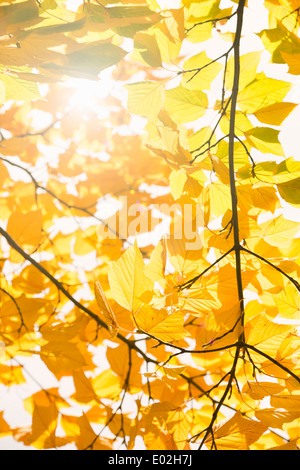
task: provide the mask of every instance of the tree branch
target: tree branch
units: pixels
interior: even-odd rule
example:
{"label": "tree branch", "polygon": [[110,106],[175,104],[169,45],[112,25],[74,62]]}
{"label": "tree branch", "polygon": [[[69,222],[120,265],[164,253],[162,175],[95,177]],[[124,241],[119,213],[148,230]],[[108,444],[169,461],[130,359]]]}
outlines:
{"label": "tree branch", "polygon": [[241,263],[240,252],[241,248],[239,236],[239,226],[237,202],[237,194],[235,180],[234,155],[235,127],[235,119],[237,103],[237,99],[239,88],[240,66],[240,43],[243,21],[243,17],[245,4],[245,0],[240,0],[237,11],[237,22],[235,38],[233,43],[234,59],[234,72],[232,94],[230,116],[229,139],[229,169],[230,187],[232,210],[232,220],[234,243],[234,247],[236,262],[236,274],[238,294],[241,312],[242,325],[243,324],[244,310],[243,288],[241,270]]}

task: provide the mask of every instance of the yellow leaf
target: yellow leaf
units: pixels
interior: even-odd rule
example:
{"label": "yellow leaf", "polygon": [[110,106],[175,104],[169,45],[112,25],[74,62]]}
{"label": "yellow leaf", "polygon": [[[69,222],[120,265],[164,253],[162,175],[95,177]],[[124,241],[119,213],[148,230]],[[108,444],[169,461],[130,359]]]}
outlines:
{"label": "yellow leaf", "polygon": [[180,449],[184,449],[186,445],[186,441],[190,430],[190,426],[191,426],[189,421],[188,416],[184,410],[180,407],[176,409],[169,412],[169,415],[166,423],[167,429],[172,436],[179,450]]}
{"label": "yellow leaf", "polygon": [[278,408],[285,409],[290,411],[294,411],[299,413],[300,409],[300,399],[299,395],[281,395],[277,396],[271,397],[271,403],[270,401],[271,406]]}
{"label": "yellow leaf", "polygon": [[3,415],[4,412],[2,410],[0,413],[0,436],[3,437],[6,435],[8,435],[12,432],[10,427],[8,423],[4,420]]}
{"label": "yellow leaf", "polygon": [[[239,413],[235,413],[233,417],[226,420],[215,426],[213,430],[214,443],[218,450],[249,450],[251,445],[252,444],[257,441],[267,428],[267,426],[261,423],[242,417]],[[208,444],[212,442],[211,434],[204,443]]]}
{"label": "yellow leaf", "polygon": [[22,294],[21,296],[16,298],[16,303],[9,299],[1,305],[1,316],[6,326],[15,327],[20,326],[23,319],[24,324],[28,329],[32,330],[35,324],[46,319],[53,310],[53,306],[51,302],[43,298],[29,298]]}
{"label": "yellow leaf", "polygon": [[[283,443],[283,449],[281,450],[294,450],[288,448],[290,444],[291,443],[285,444],[285,440],[281,437],[273,432],[268,432],[268,431],[260,437],[256,443],[252,446],[251,450],[280,450],[280,449]],[[293,442],[295,446],[295,441],[290,441]],[[285,446],[287,446],[287,449],[284,449]]]}
{"label": "yellow leaf", "polygon": [[8,221],[7,230],[9,234],[18,244],[23,245],[34,246],[39,244],[42,238],[42,230],[43,218],[41,210],[36,210],[25,213],[13,212]]}
{"label": "yellow leaf", "polygon": [[[268,210],[274,213],[275,209],[280,205],[276,192],[276,189],[273,187],[260,184],[252,186],[252,191],[249,192],[252,198],[253,204],[255,206],[263,209]],[[247,221],[248,222],[244,221],[249,224],[249,219],[250,218],[246,217]]]}
{"label": "yellow leaf", "polygon": [[107,419],[109,423],[108,426],[111,432],[116,436],[121,428],[125,434],[128,435],[130,434],[131,422],[131,420],[124,412],[120,413],[114,413],[111,408],[107,407]]}
{"label": "yellow leaf", "polygon": [[144,436],[144,442],[147,449],[151,451],[164,450],[168,451],[177,450],[177,447],[172,436],[168,432],[164,430],[158,429],[158,426],[153,425],[148,427],[145,435]]}
{"label": "yellow leaf", "polygon": [[[4,17],[8,24],[15,24],[21,22],[33,21],[38,17],[39,13],[38,4],[37,6],[33,0],[25,0],[27,1],[18,2],[18,4],[13,4],[1,6],[0,11],[0,18]],[[5,3],[10,3],[9,1]]]}
{"label": "yellow leaf", "polygon": [[76,391],[72,398],[81,403],[89,403],[95,400],[97,401],[97,397],[94,390],[89,377],[88,379],[81,369],[73,371],[73,377],[75,389]]}
{"label": "yellow leaf", "polygon": [[278,295],[274,296],[274,300],[279,310],[279,314],[282,318],[293,319],[297,320],[300,319],[300,302],[299,293],[294,285],[288,284],[281,291]]}
{"label": "yellow leaf", "polygon": [[159,242],[155,247],[152,253],[148,264],[145,266],[144,271],[147,277],[153,280],[153,281],[157,281],[163,278],[165,274],[166,262],[167,261],[166,244],[165,237],[159,241]]}
{"label": "yellow leaf", "polygon": [[8,387],[15,385],[20,384],[25,382],[25,379],[23,375],[22,368],[21,366],[10,366],[2,364],[0,364],[0,383]]}
{"label": "yellow leaf", "polygon": [[83,230],[79,230],[75,233],[76,237],[74,248],[74,252],[80,256],[84,255],[93,251],[95,248],[97,241],[97,236],[96,231],[94,227],[90,227],[84,232],[81,231]]}
{"label": "yellow leaf", "polygon": [[208,152],[211,159],[212,160],[213,168],[217,176],[222,183],[228,185],[229,183],[229,169],[219,158],[215,156],[210,154],[210,152]]}
{"label": "yellow leaf", "polygon": [[163,401],[161,402],[155,403],[151,405],[146,407],[144,410],[145,421],[147,425],[150,425],[156,418],[160,425],[167,421],[169,413],[176,410],[177,408],[174,404],[169,402],[170,401]]}
{"label": "yellow leaf", "polygon": [[212,145],[216,142],[216,138],[213,132],[211,127],[201,127],[201,129],[193,134],[188,136],[188,140],[189,146],[190,151],[193,152],[193,157],[197,156],[197,149],[202,152],[197,158],[197,162],[200,162],[207,157],[207,152],[205,151],[208,148],[207,143],[210,139],[210,145]]}
{"label": "yellow leaf", "polygon": [[76,445],[79,450],[108,450],[112,449],[112,440],[104,437],[97,437],[97,435],[92,428],[88,420],[89,412],[85,413],[81,417],[66,415],[61,415],[61,424],[64,431],[67,435],[70,441],[74,441]]}
{"label": "yellow leaf", "polygon": [[243,386],[242,393],[245,393],[255,400],[262,400],[264,397],[280,393],[283,389],[284,391],[284,386],[281,385],[277,383],[267,382],[257,382],[253,381],[251,382],[249,381]]}
{"label": "yellow leaf", "polygon": [[[185,71],[183,75],[182,83],[186,88],[196,90],[206,90],[210,89],[212,81],[215,79],[218,74],[222,69],[222,65],[218,62],[212,62],[210,58],[208,58],[205,52],[201,52],[193,56],[184,62],[183,67]],[[197,73],[194,69],[198,69],[202,67],[202,70]],[[195,71],[187,72],[190,70],[194,70]]]}
{"label": "yellow leaf", "polygon": [[[235,114],[235,132],[238,138],[239,137],[244,137],[244,133],[249,130],[253,128],[253,124],[247,116],[246,114],[240,111],[236,111]],[[226,115],[222,117],[220,124],[220,128],[222,132],[226,135],[230,133],[230,115],[229,110]],[[238,147],[236,142],[235,145],[235,154],[238,154],[237,147]],[[239,141],[238,144],[240,144]]]}
{"label": "yellow leaf", "polygon": [[273,408],[263,409],[255,411],[255,416],[260,422],[269,427],[276,428],[281,428],[283,424],[291,422],[300,417],[300,410],[294,411],[287,411],[280,408],[279,409]]}
{"label": "yellow leaf", "polygon": [[184,29],[184,8],[182,7],[183,8],[174,9],[170,9],[166,12],[165,17],[164,23],[170,36],[174,42],[182,42],[184,38],[185,34]]}
{"label": "yellow leaf", "polygon": [[35,406],[43,407],[47,407],[51,404],[56,404],[57,409],[66,408],[70,406],[67,401],[63,399],[60,395],[58,387],[51,387],[53,388],[44,389],[40,390],[24,400],[24,408],[28,413],[32,414]]}
{"label": "yellow leaf", "polygon": [[96,433],[93,430],[85,414],[84,413],[81,417],[77,418],[76,423],[79,428],[79,434],[75,441],[77,446],[78,450],[90,450],[88,449],[97,450],[112,450],[113,440],[108,438],[102,437],[98,437]]}
{"label": "yellow leaf", "polygon": [[[127,381],[131,394],[141,390],[142,384],[140,370],[143,360],[133,351],[131,351],[131,355],[129,356],[128,346],[124,343],[121,343],[118,347],[114,348],[108,348],[106,356],[109,363],[112,371],[117,375],[120,382],[121,387],[125,386],[124,385],[125,381]],[[100,385],[101,383],[100,380],[97,386],[98,388],[98,393],[100,397],[101,395]],[[96,388],[96,385],[93,386]]]}
{"label": "yellow leaf", "polygon": [[169,260],[172,265],[181,275],[185,276],[189,275],[190,276],[194,273],[196,274],[206,268],[209,264],[205,259],[203,252],[202,247],[199,249],[195,249],[195,246],[189,247],[189,245],[192,240],[187,239],[183,237],[167,237],[166,243],[168,254]]}
{"label": "yellow leaf", "polygon": [[121,391],[120,382],[117,376],[109,369],[105,370],[95,377],[91,379],[91,383],[94,390],[98,398],[108,398],[113,399],[118,396]]}
{"label": "yellow leaf", "polygon": [[286,95],[290,90],[292,86],[290,83],[280,80],[267,77],[262,73],[261,74],[257,74],[256,79],[252,81],[249,85],[239,92],[238,97],[238,102],[240,109],[248,114],[252,114],[262,108],[268,106],[277,102],[281,102]]}
{"label": "yellow leaf", "polygon": [[18,78],[17,76],[8,74],[2,71],[1,77],[1,81],[5,88],[5,96],[3,101],[2,99],[2,103],[5,103],[5,101],[12,100],[25,101],[30,100],[37,99],[41,98],[38,87],[36,83]]}
{"label": "yellow leaf", "polygon": [[163,95],[162,87],[160,83],[156,82],[147,81],[145,82],[139,82],[126,85],[126,88],[128,92],[128,98],[127,103],[128,109],[130,113],[148,117],[152,119],[156,118],[159,112],[162,105]]}
{"label": "yellow leaf", "polygon": [[246,341],[250,344],[255,345],[259,344],[259,348],[264,351],[272,355],[277,352],[283,340],[286,336],[288,332],[292,329],[292,325],[283,325],[277,324],[268,320],[264,313],[262,313],[254,317],[246,323],[245,328],[245,335]]}
{"label": "yellow leaf", "polygon": [[108,268],[108,278],[113,297],[120,305],[134,313],[143,305],[142,296],[146,291],[151,291],[154,283],[145,275],[144,271],[145,265],[140,251],[136,242],[133,247],[128,248],[124,254],[116,261],[110,262]]}
{"label": "yellow leaf", "polygon": [[296,331],[291,331],[283,341],[278,351],[277,356],[278,358],[282,358],[284,359],[289,357],[292,358],[297,357],[297,355],[300,345],[300,338],[297,334]]}
{"label": "yellow leaf", "polygon": [[180,311],[175,310],[175,311],[169,313],[166,309],[159,310],[143,307],[136,316],[136,322],[139,328],[143,331],[150,334],[159,340],[168,342],[177,341],[190,335],[183,327],[184,321],[184,314]]}
{"label": "yellow leaf", "polygon": [[172,365],[168,364],[164,366],[163,369],[166,375],[172,378],[175,378],[184,371],[186,366],[184,365]]}
{"label": "yellow leaf", "polygon": [[95,295],[98,306],[100,310],[104,316],[110,332],[112,338],[113,338],[118,334],[119,328],[116,318],[107,298],[106,297],[101,285],[99,281],[95,281],[94,285],[95,289]]}
{"label": "yellow leaf", "polygon": [[[9,173],[5,165],[0,161],[0,189],[2,190],[4,185],[7,181],[9,178]],[[0,96],[1,94],[1,83],[0,85]],[[1,101],[1,96],[0,99]]]}
{"label": "yellow leaf", "polygon": [[188,417],[185,411],[181,407],[177,407],[173,404],[167,401],[159,403],[156,403],[146,408],[144,412],[147,429],[151,429],[151,425],[158,421],[160,429],[163,430],[164,428],[164,423],[169,434],[173,437],[174,441],[179,449],[183,449],[186,445],[186,441],[191,425],[189,421]]}
{"label": "yellow leaf", "polygon": [[289,246],[291,241],[300,230],[300,224],[296,222],[285,219],[283,215],[281,215],[269,221],[268,221],[259,225],[262,230],[263,239],[272,246],[287,247]]}
{"label": "yellow leaf", "polygon": [[208,199],[210,206],[210,210],[214,215],[218,217],[222,215],[229,209],[231,209],[231,204],[230,187],[218,181],[214,181],[216,182],[211,183],[206,186],[204,191],[208,193]]}
{"label": "yellow leaf", "polygon": [[[240,56],[240,70],[241,70],[239,82],[239,89],[242,90],[246,87],[245,86],[254,80],[256,76],[256,72],[261,58],[261,51],[255,51]],[[233,85],[234,67],[234,59],[232,55],[228,61],[227,67],[226,82],[226,89],[231,90]]]}
{"label": "yellow leaf", "polygon": [[132,54],[131,53],[131,58],[151,67],[162,67],[162,60],[159,47],[155,35],[140,32],[135,35],[134,40],[134,50]]}
{"label": "yellow leaf", "polygon": [[160,138],[160,146],[163,150],[166,155],[166,159],[170,160],[176,164],[176,169],[180,165],[189,163],[190,158],[189,152],[184,149],[181,145],[180,140],[180,136],[178,131],[164,126],[163,127],[159,126],[158,130]]}
{"label": "yellow leaf", "polygon": [[179,57],[181,46],[181,42],[172,40],[173,38],[169,36],[169,32],[162,23],[156,27],[154,31],[154,34],[156,38],[160,53],[161,58],[163,62],[171,63]]}
{"label": "yellow leaf", "polygon": [[249,144],[263,153],[269,153],[280,156],[284,155],[283,149],[279,140],[279,131],[272,128],[266,127],[255,127],[257,128],[250,129],[245,132],[246,139]]}
{"label": "yellow leaf", "polygon": [[299,178],[292,179],[288,181],[281,183],[277,185],[277,188],[281,197],[287,202],[292,205],[298,207],[300,206],[300,178],[298,177]]}
{"label": "yellow leaf", "polygon": [[180,85],[173,89],[167,90],[165,93],[165,98],[164,105],[167,110],[172,118],[176,121],[182,123],[190,122],[195,120],[203,116],[206,112],[208,105],[208,99],[205,93],[200,90],[190,90]]}
{"label": "yellow leaf", "polygon": [[36,294],[42,292],[47,286],[47,280],[34,266],[30,265],[23,270],[20,276],[16,276],[11,283],[16,291],[25,292],[28,294]]}
{"label": "yellow leaf", "polygon": [[[127,53],[121,48],[108,42],[97,41],[89,44],[83,43],[79,49],[72,52],[60,55],[55,61],[42,63],[40,66],[46,71],[60,75],[69,75],[77,78],[80,77],[93,80],[97,79],[98,75],[101,71],[118,63]],[[35,40],[38,41],[40,40],[37,33]]]}
{"label": "yellow leaf", "polygon": [[175,170],[171,173],[170,178],[170,185],[171,193],[175,200],[179,199],[183,192],[184,187],[187,180],[187,175],[186,171],[182,168],[179,170]]}
{"label": "yellow leaf", "polygon": [[33,412],[32,423],[32,433],[30,437],[31,443],[33,446],[39,449],[48,448],[56,448],[56,440],[55,433],[57,425],[58,417],[58,411],[55,403],[51,403],[50,405],[46,406],[40,406],[35,404]]}
{"label": "yellow leaf", "polygon": [[284,444],[277,446],[272,447],[267,450],[298,450],[298,439],[293,439],[295,440],[289,440],[291,441]]}
{"label": "yellow leaf", "polygon": [[74,369],[82,367],[86,365],[86,361],[76,344],[68,341],[63,342],[55,341],[51,341],[45,345],[41,347],[41,351],[40,355],[42,360],[46,364],[50,371],[59,377],[62,375],[71,375]]}
{"label": "yellow leaf", "polygon": [[299,75],[300,71],[300,53],[291,54],[287,52],[283,52],[282,50],[281,54],[284,60],[288,65],[289,67],[288,72],[293,75]]}
{"label": "yellow leaf", "polygon": [[285,102],[277,102],[271,105],[261,108],[253,114],[260,122],[271,125],[275,125],[279,126],[293,110],[297,106],[295,103]]}

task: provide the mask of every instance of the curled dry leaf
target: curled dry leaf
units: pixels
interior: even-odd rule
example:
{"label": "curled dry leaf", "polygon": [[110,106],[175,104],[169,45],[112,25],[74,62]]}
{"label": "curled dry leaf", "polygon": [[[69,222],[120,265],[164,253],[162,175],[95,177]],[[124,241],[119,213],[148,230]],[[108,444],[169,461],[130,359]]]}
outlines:
{"label": "curled dry leaf", "polygon": [[95,281],[94,285],[95,295],[96,300],[99,308],[104,316],[110,333],[112,338],[116,337],[119,331],[119,327],[113,311],[105,294],[99,281]]}

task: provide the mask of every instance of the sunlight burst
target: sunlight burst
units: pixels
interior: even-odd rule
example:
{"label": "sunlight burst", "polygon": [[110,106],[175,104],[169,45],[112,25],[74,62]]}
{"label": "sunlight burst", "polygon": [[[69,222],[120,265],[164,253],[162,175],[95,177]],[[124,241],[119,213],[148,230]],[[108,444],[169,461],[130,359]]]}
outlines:
{"label": "sunlight burst", "polygon": [[68,82],[68,84],[74,91],[74,92],[70,100],[71,107],[85,107],[92,108],[99,99],[105,99],[108,93],[108,86],[103,86],[102,81],[94,81],[83,79],[74,79]]}

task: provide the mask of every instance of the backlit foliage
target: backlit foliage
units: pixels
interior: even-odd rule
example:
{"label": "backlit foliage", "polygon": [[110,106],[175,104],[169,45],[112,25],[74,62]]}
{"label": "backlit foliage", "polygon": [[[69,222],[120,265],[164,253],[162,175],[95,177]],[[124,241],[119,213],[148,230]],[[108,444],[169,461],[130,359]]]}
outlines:
{"label": "backlit foliage", "polygon": [[[0,436],[37,449],[225,449],[236,450],[297,449],[300,437],[299,302],[299,222],[290,215],[300,207],[300,160],[285,153],[281,137],[282,125],[298,104],[293,93],[300,70],[299,0],[273,0],[257,3],[184,0],[167,4],[154,0],[65,2],[58,0],[1,1],[0,84],[1,116],[0,167],[0,279],[1,401]],[[265,13],[266,27],[257,31],[249,14],[257,7]],[[219,47],[210,48],[210,40]]]}

